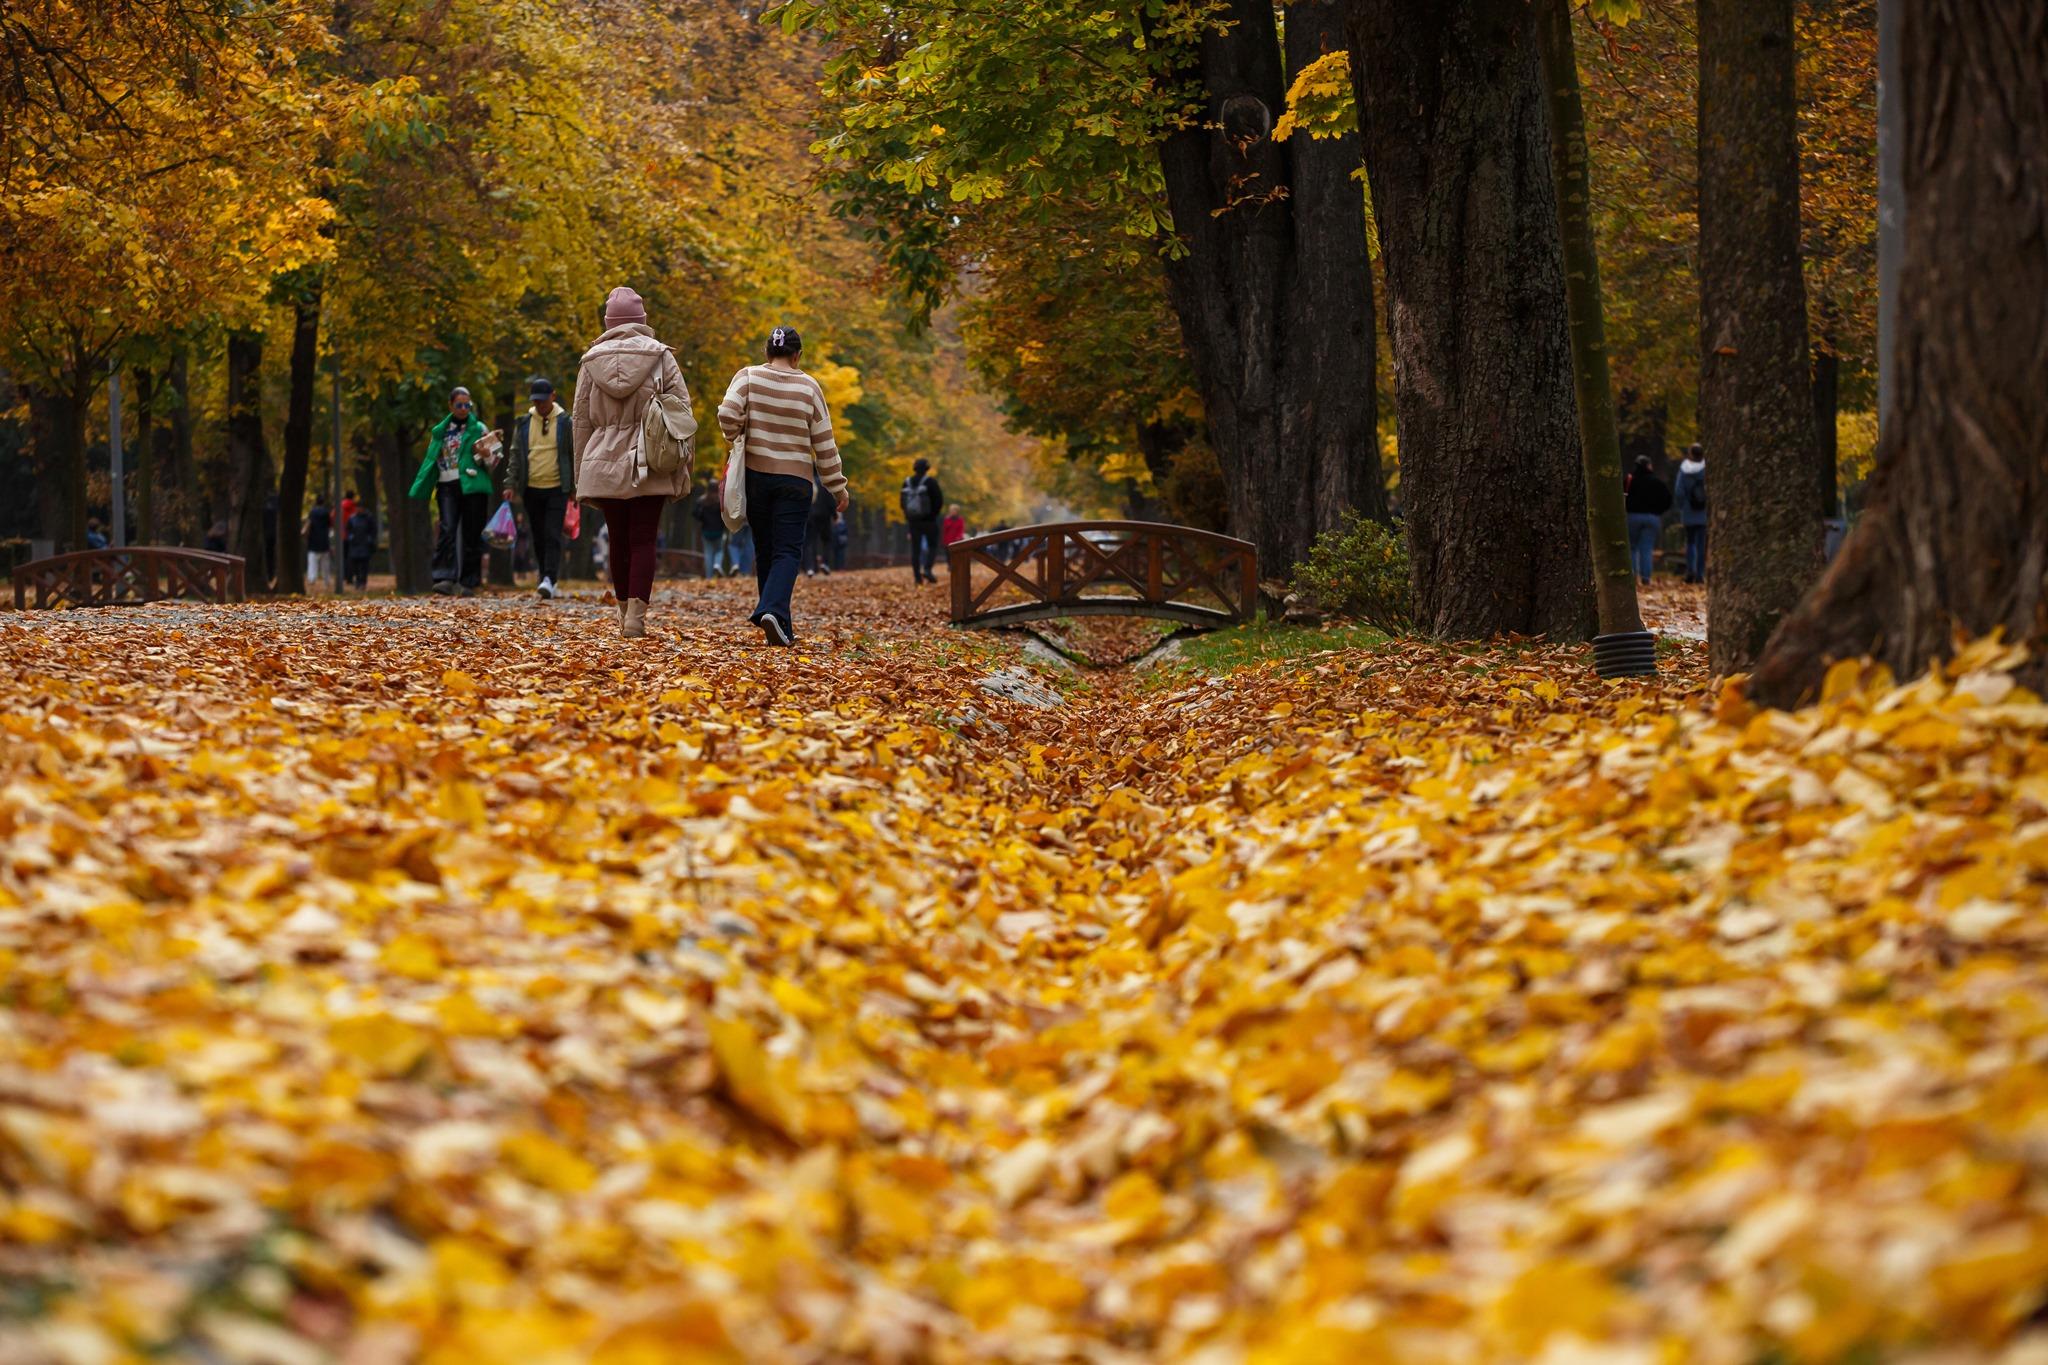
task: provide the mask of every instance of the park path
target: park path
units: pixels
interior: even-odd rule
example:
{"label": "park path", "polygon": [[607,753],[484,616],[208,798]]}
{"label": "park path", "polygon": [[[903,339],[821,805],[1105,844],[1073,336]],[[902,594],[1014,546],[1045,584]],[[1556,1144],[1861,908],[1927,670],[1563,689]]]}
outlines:
{"label": "park path", "polygon": [[1239,670],[1034,674],[1040,696],[982,684],[1026,666],[1014,644],[942,631],[940,593],[868,573],[803,584],[797,650],[758,646],[738,583],[665,586],[650,642],[622,649],[601,602],[498,599],[128,610],[0,621],[0,1359],[433,1360],[1747,1361],[1768,1347],[1805,1360],[1942,1339],[1955,1360],[1993,1359],[2022,1327],[2048,1271],[2048,973],[2043,972],[2048,709],[2010,688],[1995,648],[1912,690],[1842,674],[1826,708],[1773,718],[1708,693],[1689,646],[1657,687],[1598,685],[1577,650],[1385,646]]}

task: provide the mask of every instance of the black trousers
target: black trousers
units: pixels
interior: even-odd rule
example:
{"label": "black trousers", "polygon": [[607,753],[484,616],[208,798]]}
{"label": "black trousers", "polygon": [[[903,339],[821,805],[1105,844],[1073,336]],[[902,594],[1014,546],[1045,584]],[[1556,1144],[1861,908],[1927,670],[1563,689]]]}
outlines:
{"label": "black trousers", "polygon": [[532,531],[537,568],[541,578],[551,581],[559,580],[563,545],[563,521],[568,501],[567,493],[560,488],[537,488],[529,485],[523,489],[523,500],[527,518]]}
{"label": "black trousers", "polygon": [[746,474],[747,514],[755,545],[755,568],[760,597],[749,621],[757,625],[764,616],[773,615],[793,631],[791,598],[807,544],[812,485],[805,477],[748,470]]}
{"label": "black trousers", "polygon": [[487,521],[489,494],[481,492],[462,494],[459,482],[438,484],[439,528],[431,566],[433,582],[459,582],[464,586],[474,588],[480,585],[483,566],[482,534]]}
{"label": "black trousers", "polygon": [[935,577],[933,571],[938,549],[940,527],[936,520],[908,522],[914,573],[914,579]]}

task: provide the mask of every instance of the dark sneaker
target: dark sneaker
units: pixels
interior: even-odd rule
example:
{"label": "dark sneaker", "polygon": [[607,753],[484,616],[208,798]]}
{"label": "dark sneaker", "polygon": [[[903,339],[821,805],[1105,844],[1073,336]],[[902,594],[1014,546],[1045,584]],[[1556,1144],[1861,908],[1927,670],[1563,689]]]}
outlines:
{"label": "dark sneaker", "polygon": [[460,595],[465,598],[473,598],[478,596],[478,588],[471,585],[463,585],[460,591]]}
{"label": "dark sneaker", "polygon": [[457,590],[455,582],[445,580],[438,580],[433,583],[432,588],[433,592],[440,595],[453,595]]}
{"label": "dark sneaker", "polygon": [[778,618],[771,614],[762,617],[759,623],[769,644],[784,647],[793,645],[793,639],[786,625]]}

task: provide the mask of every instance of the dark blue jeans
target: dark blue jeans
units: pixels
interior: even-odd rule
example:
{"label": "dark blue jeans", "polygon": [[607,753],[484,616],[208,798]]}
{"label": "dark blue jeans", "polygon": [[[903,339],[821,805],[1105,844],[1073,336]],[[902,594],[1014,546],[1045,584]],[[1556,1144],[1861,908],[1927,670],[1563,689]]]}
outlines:
{"label": "dark blue jeans", "polygon": [[1704,524],[1696,525],[1687,524],[1684,528],[1687,575],[1692,581],[1703,582],[1706,562],[1706,540],[1707,528]]}
{"label": "dark blue jeans", "polygon": [[1626,516],[1633,566],[1640,581],[1645,584],[1650,582],[1654,568],[1654,557],[1661,531],[1661,517],[1646,513],[1631,513]]}
{"label": "dark blue jeans", "polygon": [[749,620],[757,624],[771,614],[793,630],[790,596],[799,574],[807,538],[813,489],[811,481],[797,476],[765,473],[749,469],[746,474],[747,517],[754,544],[759,600]]}
{"label": "dark blue jeans", "polygon": [[908,523],[914,572],[914,579],[934,577],[934,566],[939,544],[939,523],[934,521],[912,521]]}

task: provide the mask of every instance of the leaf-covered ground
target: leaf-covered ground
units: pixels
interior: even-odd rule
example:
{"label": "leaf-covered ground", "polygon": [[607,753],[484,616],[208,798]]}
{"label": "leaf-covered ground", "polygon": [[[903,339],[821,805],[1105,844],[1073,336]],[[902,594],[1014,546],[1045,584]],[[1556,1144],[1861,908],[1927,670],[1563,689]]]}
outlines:
{"label": "leaf-covered ground", "polygon": [[804,585],[802,649],[758,648],[728,583],[665,592],[654,639],[626,649],[596,602],[421,602],[0,616],[0,1360],[318,1362],[968,1361],[1463,1362],[2040,1361],[2048,1250],[2047,705],[2010,687],[1995,648],[1975,648],[1949,677],[1894,689],[1842,669],[1815,711],[1757,715],[1707,692],[1692,645],[1656,688],[1592,683],[1576,650],[1377,647],[1188,678],[1090,673],[1051,709],[1004,700],[977,686],[1014,648],[939,630],[940,597],[870,575]]}

